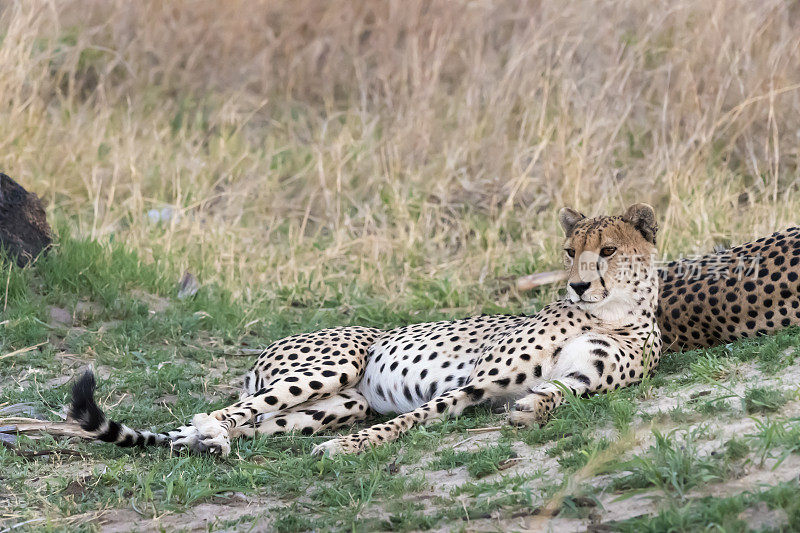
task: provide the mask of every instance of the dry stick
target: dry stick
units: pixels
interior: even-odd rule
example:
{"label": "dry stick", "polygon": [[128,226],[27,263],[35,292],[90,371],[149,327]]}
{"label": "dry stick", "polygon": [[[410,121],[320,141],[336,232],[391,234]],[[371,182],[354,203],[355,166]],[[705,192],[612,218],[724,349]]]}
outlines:
{"label": "dry stick", "polygon": [[456,448],[474,439],[474,437],[470,436],[458,442],[452,446],[452,448]]}
{"label": "dry stick", "polygon": [[36,419],[23,417],[10,417],[6,418],[0,418],[0,426],[15,426],[15,433],[44,433],[57,436],[64,436],[88,438],[92,438],[92,434],[85,431],[76,423],[66,422],[58,422],[44,421]]}
{"label": "dry stick", "polygon": [[472,434],[476,434],[490,432],[498,431],[502,429],[502,426],[489,426],[491,427],[475,428],[470,428],[466,430],[468,433]]}
{"label": "dry stick", "polygon": [[223,355],[228,356],[250,356],[259,355],[265,351],[265,348],[240,348],[239,350],[227,352],[223,352]]}
{"label": "dry stick", "polygon": [[8,297],[9,287],[10,282],[11,268],[9,268],[6,282],[5,291],[3,310],[4,314],[6,312],[7,308]]}
{"label": "dry stick", "polygon": [[7,354],[0,356],[0,359],[3,359],[17,355],[31,351],[49,342],[47,341],[31,346],[13,351]]}
{"label": "dry stick", "polygon": [[532,274],[518,278],[516,284],[518,291],[527,291],[540,286],[553,284],[565,281],[568,277],[568,273],[564,271],[560,270]]}
{"label": "dry stick", "polygon": [[[75,423],[52,422],[22,417],[9,417],[0,419],[0,427],[5,435],[13,434],[44,433],[59,436],[74,436],[86,438],[91,435],[82,429]],[[80,452],[61,448],[56,448],[38,451],[26,450],[20,448],[11,442],[0,439],[0,443],[17,455],[28,458],[55,454],[83,456]]]}
{"label": "dry stick", "polygon": [[28,524],[36,523],[41,522],[45,520],[45,518],[35,518],[33,519],[27,520],[13,525],[6,528],[0,531],[0,533],[7,533],[15,529]]}
{"label": "dry stick", "polygon": [[498,465],[498,471],[502,471],[512,467],[518,462],[525,458],[519,457],[512,457],[501,461]]}

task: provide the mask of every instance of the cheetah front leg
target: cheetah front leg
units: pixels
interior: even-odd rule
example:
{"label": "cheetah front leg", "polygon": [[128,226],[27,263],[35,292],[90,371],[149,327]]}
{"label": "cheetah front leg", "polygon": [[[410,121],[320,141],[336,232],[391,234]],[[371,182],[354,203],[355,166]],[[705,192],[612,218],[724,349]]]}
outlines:
{"label": "cheetah front leg", "polygon": [[345,453],[358,453],[370,446],[374,446],[392,442],[410,429],[416,424],[424,424],[451,416],[456,416],[462,413],[464,409],[491,398],[502,390],[495,382],[478,380],[472,384],[446,392],[424,404],[415,410],[400,415],[385,423],[375,425],[355,433],[330,440],[318,445],[312,450],[312,454],[319,456],[326,455],[330,456]]}
{"label": "cheetah front leg", "polygon": [[643,371],[641,352],[636,350],[626,354],[613,339],[590,335],[586,335],[573,340],[564,345],[559,359],[545,380],[532,387],[530,393],[516,401],[509,417],[509,423],[518,426],[528,426],[546,421],[555,409],[563,403],[565,389],[577,396],[617,388],[633,382],[636,378],[641,379]]}
{"label": "cheetah front leg", "polygon": [[567,377],[561,377],[541,384],[532,389],[530,394],[516,401],[509,416],[509,424],[522,427],[546,422],[551,414],[564,401],[564,394],[562,388],[557,383],[569,389],[577,396],[593,391],[592,383],[586,384],[583,378]]}

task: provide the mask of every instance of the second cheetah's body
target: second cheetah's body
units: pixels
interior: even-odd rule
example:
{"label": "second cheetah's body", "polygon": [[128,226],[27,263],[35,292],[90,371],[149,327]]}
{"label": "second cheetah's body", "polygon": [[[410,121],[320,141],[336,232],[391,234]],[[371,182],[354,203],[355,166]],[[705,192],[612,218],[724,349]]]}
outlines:
{"label": "second cheetah's body", "polygon": [[800,323],[800,227],[794,227],[717,253],[670,262],[661,272],[658,320],[664,335],[665,348],[674,351],[712,346],[743,338],[766,334]]}

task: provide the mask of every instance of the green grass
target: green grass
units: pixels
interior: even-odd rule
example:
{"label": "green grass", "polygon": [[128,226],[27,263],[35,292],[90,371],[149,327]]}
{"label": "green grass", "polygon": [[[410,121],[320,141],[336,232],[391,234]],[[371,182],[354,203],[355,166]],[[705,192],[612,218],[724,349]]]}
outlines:
{"label": "green grass", "polygon": [[743,402],[745,411],[749,413],[771,413],[776,411],[786,403],[788,399],[784,393],[780,390],[758,387],[749,389],[744,393]]}
{"label": "green grass", "polygon": [[788,519],[767,530],[778,531],[797,531],[800,527],[800,487],[796,480],[766,488],[759,491],[745,492],[729,497],[712,497],[694,498],[685,502],[673,502],[653,516],[638,517],[608,525],[611,531],[630,532],[696,531],[705,530],[736,532],[750,531],[747,522],[740,517],[741,513],[753,508],[756,515],[761,513],[756,507],[760,502],[766,504],[768,509],[782,510]]}
{"label": "green grass", "polygon": [[437,459],[428,465],[432,470],[449,469],[465,467],[470,475],[475,478],[481,478],[493,473],[498,472],[501,465],[508,460],[517,457],[508,444],[502,444],[495,446],[489,446],[473,452],[463,451],[456,451],[448,449],[437,452]]}
{"label": "green grass", "polygon": [[[396,9],[350,2],[265,2],[255,10],[217,3],[89,2],[66,0],[42,8],[35,2],[17,2],[0,12],[1,168],[43,199],[57,238],[57,249],[28,269],[0,269],[0,356],[23,350],[0,360],[0,408],[22,403],[55,421],[69,394],[68,378],[92,363],[101,377],[98,394],[110,413],[139,426],[164,429],[233,400],[252,350],[294,333],[350,324],[384,327],[488,312],[530,313],[557,297],[555,286],[522,294],[512,287],[515,276],[556,268],[561,251],[555,212],[566,203],[590,215],[617,212],[625,204],[648,201],[659,213],[659,250],[669,257],[748,239],[797,222],[797,86],[791,85],[799,68],[791,3],[673,1],[667,14],[657,5],[631,9],[628,3],[563,2],[542,10],[534,2],[422,2]],[[330,436],[263,438],[235,443],[230,459],[170,456],[163,451],[122,450],[74,439],[22,440],[25,450],[64,448],[82,453],[23,457],[0,447],[0,530],[33,520],[13,530],[90,530],[122,509],[147,518],[196,508],[199,503],[236,508],[228,489],[255,499],[254,511],[207,527],[299,530],[525,529],[508,516],[530,517],[551,499],[565,496],[561,512],[586,522],[580,494],[598,498],[591,521],[602,520],[610,498],[645,491],[660,496],[630,528],[686,530],[741,527],[737,512],[756,500],[697,500],[691,493],[731,481],[740,465],[783,473],[795,448],[799,327],[771,336],[683,354],[665,354],[658,374],[629,389],[591,398],[570,398],[542,428],[502,429],[472,440],[471,428],[504,425],[503,416],[478,407],[453,420],[410,431],[400,442],[358,457],[317,462],[306,457],[312,445]],[[603,490],[633,456],[651,464],[645,487],[610,496]],[[427,468],[459,443],[465,464],[450,471]],[[186,270],[202,283],[193,298],[177,299],[176,284]],[[510,449],[520,456],[501,470],[492,452]],[[777,490],[773,504],[797,516],[787,492]],[[653,429],[666,436],[665,444],[649,452]],[[695,468],[670,481],[668,466]],[[686,434],[693,435],[688,451],[673,446]],[[178,215],[154,221],[148,211]]]}
{"label": "green grass", "polygon": [[708,456],[698,452],[695,433],[688,433],[680,435],[675,432],[668,434],[653,430],[654,443],[643,455],[637,455],[622,465],[623,469],[631,472],[612,481],[611,487],[618,491],[632,489],[656,488],[668,495],[683,498],[693,488],[707,483],[723,481],[727,476],[729,464],[717,456]]}
{"label": "green grass", "polygon": [[756,421],[756,431],[750,436],[753,440],[762,464],[767,458],[775,459],[779,465],[790,453],[800,453],[800,418],[795,417],[787,419],[761,419]]}
{"label": "green grass", "polygon": [[729,378],[735,367],[735,361],[719,353],[713,352],[707,352],[693,360],[689,366],[689,375],[696,379],[700,379],[709,383],[714,383]]}

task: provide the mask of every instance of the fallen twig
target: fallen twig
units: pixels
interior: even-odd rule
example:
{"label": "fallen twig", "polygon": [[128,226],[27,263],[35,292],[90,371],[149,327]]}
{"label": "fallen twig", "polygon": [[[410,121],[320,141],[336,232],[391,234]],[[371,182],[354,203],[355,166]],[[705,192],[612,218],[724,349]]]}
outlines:
{"label": "fallen twig", "polygon": [[[85,438],[92,438],[92,435],[80,428],[79,424],[72,422],[56,422],[39,420],[31,418],[19,417],[9,417],[7,418],[0,418],[0,426],[10,426],[14,428],[13,432],[25,434],[32,433],[44,433],[57,436],[71,436]],[[12,433],[9,431],[4,431],[4,433]]]}
{"label": "fallen twig", "polygon": [[565,281],[568,277],[568,273],[560,270],[558,271],[551,271],[532,274],[518,278],[516,283],[518,291],[526,291],[540,286],[553,284]]}
{"label": "fallen twig", "polygon": [[512,457],[501,461],[498,465],[498,470],[500,471],[505,470],[515,465],[517,462],[522,460],[524,458],[518,457]]}
{"label": "fallen twig", "polygon": [[264,352],[265,348],[240,348],[236,350],[228,352],[228,351],[223,352],[223,355],[228,356],[250,356],[259,355]]}
{"label": "fallen twig", "polygon": [[20,448],[16,445],[17,439],[16,435],[11,433],[17,433],[17,427],[13,425],[7,426],[0,426],[0,444],[15,454],[25,457],[31,457],[61,453],[72,455],[80,455],[79,453],[71,450],[61,449],[55,449],[38,451],[24,450]]}
{"label": "fallen twig", "polygon": [[35,345],[13,351],[7,354],[0,356],[0,359],[3,359],[17,355],[31,351],[47,343],[49,341],[45,341]]}
{"label": "fallen twig", "polygon": [[491,426],[493,427],[475,428],[465,430],[469,433],[474,434],[478,434],[482,433],[498,431],[502,429],[502,426]]}
{"label": "fallen twig", "polygon": [[470,436],[454,444],[452,447],[454,449],[468,442],[469,442],[475,438],[474,436]]}
{"label": "fallen twig", "polygon": [[0,533],[7,533],[15,529],[29,524],[41,522],[45,520],[44,518],[35,518],[29,520],[12,525],[0,531]]}

